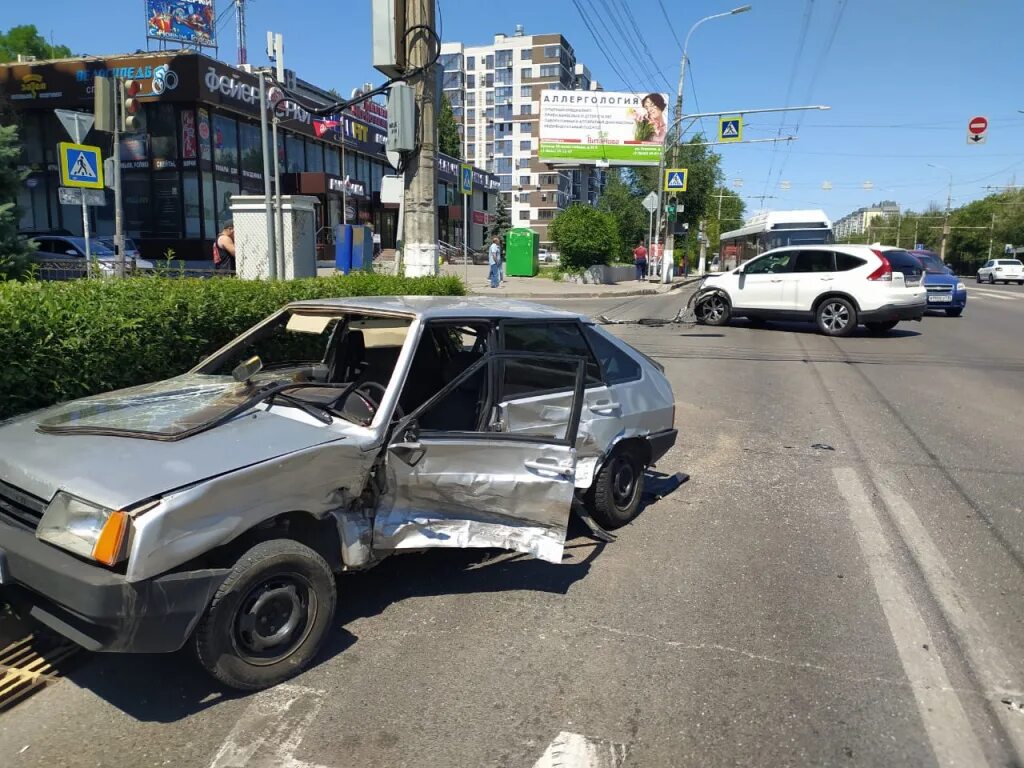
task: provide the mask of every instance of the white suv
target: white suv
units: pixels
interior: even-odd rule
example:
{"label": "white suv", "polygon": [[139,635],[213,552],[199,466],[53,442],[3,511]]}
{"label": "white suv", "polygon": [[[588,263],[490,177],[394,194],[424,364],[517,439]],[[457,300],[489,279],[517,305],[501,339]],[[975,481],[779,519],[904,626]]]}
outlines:
{"label": "white suv", "polygon": [[692,301],[698,322],[710,325],[724,325],[733,317],[743,317],[756,321],[772,319],[814,321],[822,333],[832,336],[851,335],[858,324],[864,324],[871,333],[885,333],[902,320],[921,320],[928,306],[921,263],[905,250],[883,246],[851,245],[808,245],[773,249],[726,273],[705,276]]}
{"label": "white suv", "polygon": [[994,259],[986,262],[978,271],[976,277],[976,283],[987,282],[994,285],[998,280],[1008,284],[1013,281],[1024,286],[1024,264],[1018,259]]}

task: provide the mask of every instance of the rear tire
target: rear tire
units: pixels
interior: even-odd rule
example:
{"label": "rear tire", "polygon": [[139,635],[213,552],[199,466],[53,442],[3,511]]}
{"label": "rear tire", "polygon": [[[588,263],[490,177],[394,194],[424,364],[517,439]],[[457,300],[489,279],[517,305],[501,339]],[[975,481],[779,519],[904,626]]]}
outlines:
{"label": "rear tire", "polygon": [[979,284],[982,282],[980,274],[976,275],[976,283]]}
{"label": "rear tire", "polygon": [[964,311],[963,308],[950,308],[945,310],[946,315],[950,317],[960,317]]}
{"label": "rear tire", "polygon": [[894,328],[898,324],[899,320],[892,320],[894,321],[876,322],[864,323],[870,333],[878,335],[886,333]]}
{"label": "rear tire", "polygon": [[336,585],[334,575],[326,562],[317,552],[294,540],[276,539],[257,544],[241,556],[216,593],[201,619],[194,635],[194,649],[200,663],[212,676],[229,687],[252,691],[276,685],[302,671],[317,654],[331,626],[336,604]]}
{"label": "rear tire", "polygon": [[634,519],[639,512],[644,482],[644,474],[646,467],[639,455],[637,450],[627,445],[616,447],[600,469],[591,488],[585,496],[584,500],[590,514],[597,523],[607,530],[620,528]]}
{"label": "rear tire", "polygon": [[836,337],[843,337],[851,335],[857,327],[857,311],[848,300],[838,297],[829,297],[820,302],[816,312],[816,323],[820,332],[826,335]]}
{"label": "rear tire", "polygon": [[712,294],[699,300],[695,308],[695,313],[699,323],[711,326],[722,326],[727,324],[731,316],[731,308],[727,299],[719,294]]}

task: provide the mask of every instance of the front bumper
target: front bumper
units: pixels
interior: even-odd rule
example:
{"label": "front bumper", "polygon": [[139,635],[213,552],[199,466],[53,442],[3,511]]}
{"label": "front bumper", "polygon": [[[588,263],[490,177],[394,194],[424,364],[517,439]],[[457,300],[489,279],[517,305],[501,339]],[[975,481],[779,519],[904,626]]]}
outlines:
{"label": "front bumper", "polygon": [[881,322],[911,320],[920,321],[929,307],[925,301],[919,303],[909,304],[892,304],[884,305],[876,309],[859,312],[859,322],[865,323],[870,322]]}
{"label": "front bumper", "polygon": [[213,596],[228,573],[228,569],[209,569],[169,573],[149,580],[131,583],[122,575],[85,562],[63,551],[38,540],[33,533],[0,521],[0,586],[17,612],[33,618],[90,651],[155,653],[176,651],[184,645]]}

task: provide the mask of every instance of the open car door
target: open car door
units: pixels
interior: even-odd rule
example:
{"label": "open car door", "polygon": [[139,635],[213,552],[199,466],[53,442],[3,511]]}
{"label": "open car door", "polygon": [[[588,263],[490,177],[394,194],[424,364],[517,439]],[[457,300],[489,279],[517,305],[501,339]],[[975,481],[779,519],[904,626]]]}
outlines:
{"label": "open car door", "polygon": [[[522,353],[498,353],[480,359],[419,408],[399,422],[388,447],[386,460],[388,487],[375,516],[373,547],[382,550],[415,550],[438,547],[506,549],[531,554],[548,562],[560,563],[574,491],[575,445],[581,412],[585,373],[583,358]],[[569,395],[569,405],[561,411],[562,418],[546,421],[544,430],[533,430],[528,434],[508,432],[496,404],[504,401],[510,381],[533,365],[549,379],[556,376]],[[446,429],[446,424],[465,426],[467,408],[475,413],[475,430]]]}

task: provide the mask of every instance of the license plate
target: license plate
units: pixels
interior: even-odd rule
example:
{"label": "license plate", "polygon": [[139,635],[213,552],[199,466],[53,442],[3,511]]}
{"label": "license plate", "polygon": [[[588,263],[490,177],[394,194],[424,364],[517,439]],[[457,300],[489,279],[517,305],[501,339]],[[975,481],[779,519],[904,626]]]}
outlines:
{"label": "license plate", "polygon": [[939,295],[937,296],[928,296],[928,303],[952,303],[952,297],[947,295]]}

